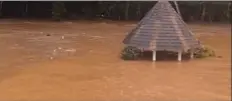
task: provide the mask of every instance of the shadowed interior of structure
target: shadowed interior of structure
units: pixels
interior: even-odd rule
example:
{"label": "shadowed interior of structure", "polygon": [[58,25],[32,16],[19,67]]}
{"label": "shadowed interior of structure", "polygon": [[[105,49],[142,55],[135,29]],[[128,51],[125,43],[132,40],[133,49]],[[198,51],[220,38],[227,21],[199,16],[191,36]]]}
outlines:
{"label": "shadowed interior of structure", "polygon": [[[178,53],[177,52],[163,51],[156,51],[156,61],[161,61],[165,60],[166,61],[177,61],[178,56],[177,55]],[[145,60],[152,61],[152,55],[153,57],[152,53],[154,52],[150,51],[145,51],[141,54],[143,55],[138,59],[141,60]],[[182,61],[186,61],[190,60],[190,55],[188,54],[182,54]]]}

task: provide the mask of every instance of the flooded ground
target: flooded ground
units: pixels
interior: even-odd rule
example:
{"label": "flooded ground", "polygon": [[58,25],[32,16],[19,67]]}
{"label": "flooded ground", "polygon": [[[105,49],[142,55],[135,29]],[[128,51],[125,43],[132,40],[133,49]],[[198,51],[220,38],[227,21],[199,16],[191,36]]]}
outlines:
{"label": "flooded ground", "polygon": [[215,50],[217,56],[221,56],[221,58],[210,58],[179,62],[175,61],[164,61],[152,62],[147,60],[135,61],[124,61],[120,59],[120,52],[123,47],[122,41],[127,33],[134,27],[135,23],[115,22],[92,22],[88,21],[64,22],[57,23],[53,22],[36,21],[0,20],[0,100],[9,101],[57,101],[146,101],[171,101],[230,101],[230,94],[231,84],[230,80],[231,70],[231,65],[230,61],[231,52],[230,41],[231,43],[230,25],[220,24],[221,25],[195,24],[189,24],[190,27],[203,44]]}

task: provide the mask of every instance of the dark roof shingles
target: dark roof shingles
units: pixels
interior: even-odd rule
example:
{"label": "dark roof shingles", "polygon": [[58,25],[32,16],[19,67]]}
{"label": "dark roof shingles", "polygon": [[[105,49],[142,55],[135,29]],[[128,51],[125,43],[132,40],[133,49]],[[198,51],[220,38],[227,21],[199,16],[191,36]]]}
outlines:
{"label": "dark roof shingles", "polygon": [[186,51],[187,49],[192,48],[198,47],[199,43],[198,42],[194,37],[182,19],[176,12],[168,2],[161,1],[163,2],[158,2],[138,24],[136,28],[132,30],[124,40],[123,43],[140,48],[144,48],[154,50],[166,50],[175,51],[182,50]]}

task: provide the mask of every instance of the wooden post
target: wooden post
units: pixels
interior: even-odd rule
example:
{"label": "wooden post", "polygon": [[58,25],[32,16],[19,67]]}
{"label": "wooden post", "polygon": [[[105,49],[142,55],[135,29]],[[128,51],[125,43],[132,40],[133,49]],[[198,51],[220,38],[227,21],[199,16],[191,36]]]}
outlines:
{"label": "wooden post", "polygon": [[153,61],[156,61],[156,51],[154,49],[153,54]]}
{"label": "wooden post", "polygon": [[144,56],[144,50],[145,49],[141,48],[141,56]]}
{"label": "wooden post", "polygon": [[178,53],[178,61],[181,61],[182,56],[182,52],[180,50]]}
{"label": "wooden post", "polygon": [[190,55],[190,59],[193,59],[194,58],[194,54],[193,50],[191,50]]}

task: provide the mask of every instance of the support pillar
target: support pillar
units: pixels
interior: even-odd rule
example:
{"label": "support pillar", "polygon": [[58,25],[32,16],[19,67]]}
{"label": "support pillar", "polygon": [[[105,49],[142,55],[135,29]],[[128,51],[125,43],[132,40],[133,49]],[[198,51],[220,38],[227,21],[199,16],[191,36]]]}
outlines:
{"label": "support pillar", "polygon": [[191,50],[190,55],[190,59],[193,59],[194,58],[194,54],[193,50]]}
{"label": "support pillar", "polygon": [[141,56],[144,56],[144,50],[145,49],[141,48]]}
{"label": "support pillar", "polygon": [[156,61],[156,51],[154,49],[153,54],[153,61]]}
{"label": "support pillar", "polygon": [[182,55],[182,51],[179,51],[178,54],[178,61],[181,61]]}

